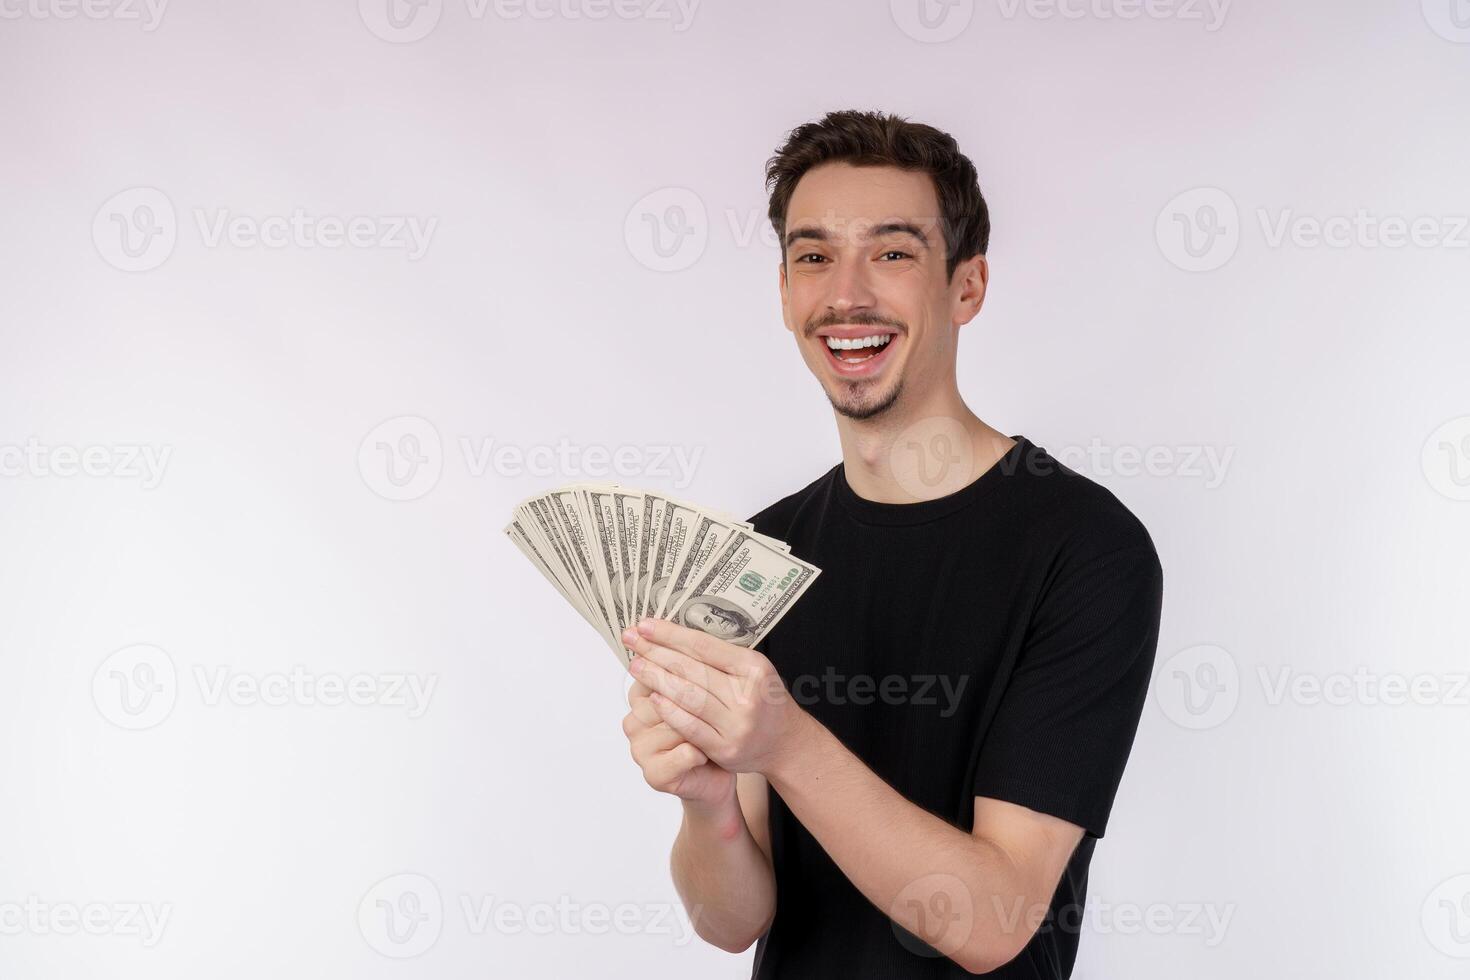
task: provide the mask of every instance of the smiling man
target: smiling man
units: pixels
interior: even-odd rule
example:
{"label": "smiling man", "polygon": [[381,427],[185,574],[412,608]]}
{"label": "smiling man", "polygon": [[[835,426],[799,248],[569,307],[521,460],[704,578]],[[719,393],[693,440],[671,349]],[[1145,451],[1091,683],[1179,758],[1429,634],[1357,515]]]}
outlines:
{"label": "smiling man", "polygon": [[[624,634],[636,680],[623,726],[647,782],[682,799],[684,818],[671,855],[675,884],[706,941],[734,953],[758,942],[753,975],[760,978],[1067,977],[1076,957],[1090,858],[1104,832],[1145,699],[1158,635],[1163,575],[1150,535],[1111,492],[1063,466],[1023,435],[1008,437],[976,416],[961,399],[955,367],[960,330],[979,312],[987,289],[989,218],[974,168],[951,137],[935,129],[880,113],[837,112],[794,130],[767,166],[771,220],[782,244],[779,286],[785,324],[834,409],[843,460],[806,487],[754,515],[755,529],[783,540],[824,573],[757,651],[687,625],[648,619]],[[836,675],[843,696],[794,699],[815,677]],[[915,690],[954,691],[942,706]]]}

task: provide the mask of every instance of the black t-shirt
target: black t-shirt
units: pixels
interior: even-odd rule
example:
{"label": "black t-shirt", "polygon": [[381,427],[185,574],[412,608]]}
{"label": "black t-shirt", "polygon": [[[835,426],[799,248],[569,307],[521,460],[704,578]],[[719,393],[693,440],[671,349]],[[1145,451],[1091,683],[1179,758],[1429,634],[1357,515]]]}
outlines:
{"label": "black t-shirt", "polygon": [[[822,574],[761,645],[795,699],[879,776],[911,802],[970,832],[975,795],[1005,800],[1070,821],[1086,831],[1052,899],[1047,920],[1020,955],[990,975],[999,978],[1065,978],[1075,960],[1090,857],[1105,827],[1145,701],[1158,635],[1163,573],[1147,530],[1109,490],[1065,467],[1021,435],[1014,448],[964,489],[937,499],[907,504],[882,504],[856,496],[841,465],[751,518],[757,530],[788,541],[794,554],[822,568]],[[777,892],[777,916],[757,946],[753,978],[918,978],[967,976],[963,969],[894,923],[853,885],[772,789],[769,818]]]}

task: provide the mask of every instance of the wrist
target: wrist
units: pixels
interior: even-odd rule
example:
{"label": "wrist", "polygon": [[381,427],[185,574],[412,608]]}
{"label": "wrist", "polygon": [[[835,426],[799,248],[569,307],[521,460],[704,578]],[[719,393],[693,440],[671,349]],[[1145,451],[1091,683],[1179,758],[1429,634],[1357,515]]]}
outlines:
{"label": "wrist", "polygon": [[805,710],[793,703],[791,720],[787,728],[787,733],[760,771],[771,785],[786,784],[807,767],[814,751],[827,731],[824,726]]}
{"label": "wrist", "polygon": [[731,789],[729,793],[715,800],[681,799],[685,823],[697,828],[710,828],[723,837],[731,835],[731,825],[744,820],[735,790],[735,780],[731,780]]}

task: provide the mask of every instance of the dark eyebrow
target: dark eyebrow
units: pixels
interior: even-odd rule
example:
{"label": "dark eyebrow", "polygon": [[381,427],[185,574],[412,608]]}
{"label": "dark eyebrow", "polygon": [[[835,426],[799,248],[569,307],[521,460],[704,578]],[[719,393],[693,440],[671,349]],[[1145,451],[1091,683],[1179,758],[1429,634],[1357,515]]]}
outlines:
{"label": "dark eyebrow", "polygon": [[[871,231],[874,237],[895,233],[907,234],[915,238],[925,247],[929,247],[930,243],[928,239],[917,225],[906,221],[894,221],[874,226]],[[825,229],[818,227],[799,228],[789,232],[786,237],[786,244],[788,248],[800,239],[809,239],[819,241],[828,241],[831,237]]]}

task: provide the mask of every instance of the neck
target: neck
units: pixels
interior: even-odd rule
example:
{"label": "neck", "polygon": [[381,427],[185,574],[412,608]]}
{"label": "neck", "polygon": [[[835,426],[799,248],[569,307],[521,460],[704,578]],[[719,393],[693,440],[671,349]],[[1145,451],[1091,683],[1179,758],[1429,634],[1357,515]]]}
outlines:
{"label": "neck", "polygon": [[969,484],[1013,447],[1016,442],[975,415],[961,399],[956,385],[940,386],[925,398],[915,391],[904,391],[898,402],[880,415],[863,421],[836,415],[846,480],[861,498],[882,503],[908,503],[945,496]]}

